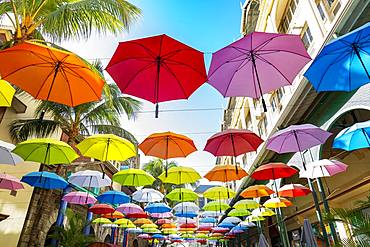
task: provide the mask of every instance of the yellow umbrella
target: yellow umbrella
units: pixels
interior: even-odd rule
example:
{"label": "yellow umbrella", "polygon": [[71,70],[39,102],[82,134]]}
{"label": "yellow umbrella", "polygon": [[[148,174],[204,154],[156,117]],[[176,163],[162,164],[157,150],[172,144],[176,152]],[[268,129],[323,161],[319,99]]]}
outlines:
{"label": "yellow umbrella", "polygon": [[155,229],[159,227],[155,224],[153,223],[149,224],[144,224],[140,227],[144,229],[145,228],[155,228]]}
{"label": "yellow umbrella", "polygon": [[166,172],[163,172],[158,178],[164,183],[176,184],[177,185],[189,183],[194,183],[201,178],[201,177],[197,171],[190,167],[183,167],[180,166],[176,167],[172,167],[168,170],[167,175],[166,177]]}
{"label": "yellow umbrella", "polygon": [[214,200],[228,199],[233,197],[237,194],[232,190],[221,186],[216,186],[218,187],[213,187],[206,190],[203,194],[204,197]]}
{"label": "yellow umbrella", "polygon": [[254,209],[259,207],[260,205],[260,204],[253,200],[248,199],[244,199],[242,200],[241,200],[235,203],[233,207],[236,209]]}
{"label": "yellow umbrella", "polygon": [[261,216],[257,216],[251,215],[247,217],[245,221],[246,222],[254,222],[261,221],[265,220],[265,218]]}
{"label": "yellow umbrella", "polygon": [[275,197],[277,198],[272,198],[266,201],[263,205],[264,206],[267,208],[278,208],[291,206],[294,204],[288,200],[284,198],[280,197]]}
{"label": "yellow umbrella", "polygon": [[110,160],[119,161],[124,161],[132,157],[137,155],[136,149],[134,145],[129,141],[125,139],[112,134],[97,134],[86,138],[75,146],[80,150],[82,155],[100,160],[101,161],[106,161]]}
{"label": "yellow umbrella", "polygon": [[110,220],[106,218],[97,218],[93,220],[92,223],[95,224],[112,224],[111,220]]}
{"label": "yellow umbrella", "polygon": [[136,219],[133,223],[136,225],[152,224],[154,224],[150,219],[142,218],[138,218],[140,219]]}
{"label": "yellow umbrella", "polygon": [[261,216],[266,217],[275,215],[275,212],[272,210],[268,208],[265,208],[262,207],[255,209],[252,211],[252,215],[259,216]]}
{"label": "yellow umbrella", "polygon": [[162,233],[165,234],[176,234],[177,233],[177,229],[171,228],[164,228],[166,229],[162,229]]}
{"label": "yellow umbrella", "polygon": [[119,225],[119,227],[124,228],[134,228],[136,227],[134,223],[131,220],[123,218],[121,219],[119,219],[113,222],[115,224]]}
{"label": "yellow umbrella", "polygon": [[12,103],[12,100],[16,90],[6,81],[0,79],[0,106],[3,107],[10,107]]}
{"label": "yellow umbrella", "polygon": [[252,185],[254,186],[249,186],[249,187],[242,191],[240,195],[245,198],[256,198],[268,196],[275,193],[275,192],[265,185]]}
{"label": "yellow umbrella", "polygon": [[155,178],[141,169],[137,169],[131,168],[130,169],[122,170],[113,175],[113,179],[112,180],[124,186],[133,186],[137,187],[140,186],[151,185],[155,180]]}

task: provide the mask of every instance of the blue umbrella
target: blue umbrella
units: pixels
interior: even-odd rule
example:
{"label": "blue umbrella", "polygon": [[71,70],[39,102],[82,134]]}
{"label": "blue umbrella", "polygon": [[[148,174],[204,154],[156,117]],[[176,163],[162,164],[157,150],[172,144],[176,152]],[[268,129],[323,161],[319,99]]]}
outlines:
{"label": "blue umbrella", "polygon": [[323,91],[352,91],[370,82],[370,22],[351,32],[332,41],[326,45],[312,63],[304,75],[318,92]]}
{"label": "blue umbrella", "polygon": [[163,213],[170,212],[171,210],[171,208],[167,205],[165,203],[159,202],[161,203],[151,203],[147,205],[144,209],[146,211],[150,213]]}
{"label": "blue umbrella", "polygon": [[216,223],[217,221],[217,219],[216,218],[206,217],[207,218],[202,218],[198,221],[201,223]]}
{"label": "blue umbrella", "polygon": [[363,148],[369,148],[370,146],[370,120],[367,121],[358,123],[357,123],[345,129],[338,133],[333,142],[333,148],[343,149],[347,151],[351,151]]}
{"label": "blue umbrella", "polygon": [[226,222],[221,222],[218,226],[218,227],[227,228],[231,229],[232,228],[235,226],[234,224]]}
{"label": "blue umbrella", "polygon": [[97,197],[97,200],[101,203],[117,204],[121,204],[130,202],[130,197],[123,192],[117,191],[106,191]]}
{"label": "blue umbrella", "polygon": [[67,187],[68,186],[68,182],[63,178],[54,173],[43,171],[41,172],[32,172],[27,174],[22,177],[21,181],[26,183],[34,187],[36,187],[46,189],[63,189]]}
{"label": "blue umbrella", "polygon": [[179,212],[175,213],[175,216],[178,217],[193,218],[198,216],[199,215],[195,212],[192,212],[189,211],[185,212]]}
{"label": "blue umbrella", "polygon": [[157,239],[165,239],[165,236],[161,234],[154,234],[152,237],[152,238]]}

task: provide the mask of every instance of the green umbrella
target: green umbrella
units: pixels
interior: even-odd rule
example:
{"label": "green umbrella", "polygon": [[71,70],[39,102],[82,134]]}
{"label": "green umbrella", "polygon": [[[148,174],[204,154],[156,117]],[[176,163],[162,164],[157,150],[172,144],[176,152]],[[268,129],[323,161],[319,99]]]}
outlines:
{"label": "green umbrella", "polygon": [[216,201],[212,201],[203,206],[203,210],[206,211],[224,211],[231,207],[226,203],[222,202],[218,200]]}
{"label": "green umbrella", "polygon": [[247,216],[251,214],[247,209],[232,209],[228,214],[228,216],[240,217]]}
{"label": "green umbrella", "polygon": [[253,200],[249,199],[244,199],[242,200],[241,200],[235,203],[233,207],[236,209],[254,209],[259,207],[260,205],[260,204]]}
{"label": "green umbrella", "polygon": [[131,168],[130,169],[122,170],[113,175],[113,179],[112,180],[124,186],[133,186],[137,187],[140,186],[151,185],[155,180],[155,178],[141,169],[137,169]]}
{"label": "green umbrella", "polygon": [[166,198],[170,199],[172,201],[194,201],[198,198],[198,194],[197,194],[193,191],[189,189],[183,188],[177,188],[173,190],[168,194],[167,193]]}
{"label": "green umbrella", "polygon": [[232,190],[221,186],[215,186],[217,187],[213,187],[206,190],[203,194],[204,197],[214,200],[228,199],[233,197],[237,194]]}
{"label": "green umbrella", "polygon": [[92,223],[95,224],[112,224],[112,223],[109,219],[105,218],[97,218],[93,220]]}

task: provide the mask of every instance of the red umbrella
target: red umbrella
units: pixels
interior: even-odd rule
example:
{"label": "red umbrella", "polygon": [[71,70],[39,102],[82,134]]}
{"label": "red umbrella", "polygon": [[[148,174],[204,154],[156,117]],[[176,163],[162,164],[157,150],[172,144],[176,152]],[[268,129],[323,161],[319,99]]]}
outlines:
{"label": "red umbrella", "polygon": [[263,141],[260,137],[251,131],[243,129],[228,129],[230,130],[223,131],[215,134],[208,139],[204,150],[211,153],[216,156],[231,156],[235,157],[245,153],[258,150],[257,149]]}
{"label": "red umbrella", "polygon": [[184,223],[186,224],[182,224],[181,223],[180,228],[197,228],[197,226],[193,223]]}
{"label": "red umbrella", "polygon": [[258,180],[270,180],[270,179],[274,180],[280,178],[286,178],[291,176],[298,172],[297,170],[285,164],[281,163],[269,163],[259,167],[255,170],[251,176],[255,179]]}
{"label": "red umbrella", "polygon": [[206,231],[211,231],[212,227],[213,226],[199,226],[197,230],[198,231],[203,231],[201,232]]}
{"label": "red umbrella", "polygon": [[188,46],[166,35],[160,35],[151,37],[123,42],[120,43],[106,69],[116,83],[124,93],[144,99],[156,104],[156,117],[158,117],[158,103],[173,100],[182,99],[186,99],[207,80],[205,67],[203,53]]}
{"label": "red umbrella", "polygon": [[112,206],[111,206],[107,204],[96,204],[92,206],[88,209],[89,211],[90,212],[91,212],[95,214],[110,214],[116,211],[115,210]]}
{"label": "red umbrella", "polygon": [[148,214],[144,212],[138,212],[136,213],[130,213],[126,214],[126,218],[148,218]]}
{"label": "red umbrella", "polygon": [[278,192],[279,196],[284,197],[294,197],[305,196],[312,192],[311,191],[310,189],[300,184],[287,184],[289,185],[285,185],[278,190]]}
{"label": "red umbrella", "polygon": [[157,225],[168,224],[172,223],[172,220],[168,219],[158,219],[156,222]]}

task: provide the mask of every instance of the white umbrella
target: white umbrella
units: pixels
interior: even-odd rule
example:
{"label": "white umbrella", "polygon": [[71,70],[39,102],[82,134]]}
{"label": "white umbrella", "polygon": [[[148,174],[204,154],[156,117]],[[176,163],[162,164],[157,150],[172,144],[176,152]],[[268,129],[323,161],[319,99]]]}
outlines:
{"label": "white umbrella", "polygon": [[256,226],[255,223],[248,221],[243,221],[238,224],[238,225],[242,227],[252,227]]}
{"label": "white umbrella", "polygon": [[201,216],[204,217],[216,217],[224,215],[224,212],[214,211],[205,211],[201,213]]}
{"label": "white umbrella", "polygon": [[6,142],[0,140],[0,164],[16,165],[18,163],[23,162],[23,159],[17,155],[11,152],[15,147],[13,144]]}
{"label": "white umbrella", "polygon": [[180,212],[184,213],[191,212],[198,212],[200,209],[195,203],[191,202],[182,202],[175,205],[176,206],[172,209],[176,212]]}
{"label": "white umbrella", "polygon": [[309,178],[313,179],[316,178],[325,177],[329,177],[339,173],[342,172],[346,171],[346,170],[348,166],[345,164],[339,161],[335,160],[322,159],[308,164],[307,167],[306,171],[302,170],[300,173],[300,177]]}
{"label": "white umbrella", "polygon": [[85,171],[80,171],[72,174],[69,178],[68,181],[73,184],[83,187],[101,188],[100,187],[110,186],[112,182],[110,178],[108,176],[104,176],[102,172],[97,171],[93,170],[83,170]]}
{"label": "white umbrella", "polygon": [[119,226],[116,224],[104,224],[102,225],[101,226],[101,227],[106,228],[116,228]]}
{"label": "white umbrella", "polygon": [[146,203],[151,202],[158,202],[163,200],[164,196],[162,193],[156,190],[148,188],[144,188],[144,189],[139,190],[132,194],[132,199],[138,202],[142,202]]}
{"label": "white umbrella", "polygon": [[231,217],[227,217],[221,222],[226,223],[231,223],[236,224],[241,222],[242,220],[239,218],[237,217],[233,217],[233,216]]}
{"label": "white umbrella", "polygon": [[196,224],[196,220],[194,219],[182,217],[178,217],[175,222],[179,224],[189,223],[190,224]]}

